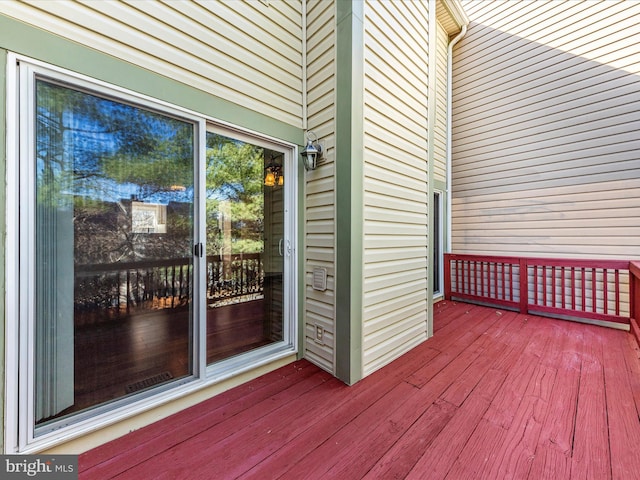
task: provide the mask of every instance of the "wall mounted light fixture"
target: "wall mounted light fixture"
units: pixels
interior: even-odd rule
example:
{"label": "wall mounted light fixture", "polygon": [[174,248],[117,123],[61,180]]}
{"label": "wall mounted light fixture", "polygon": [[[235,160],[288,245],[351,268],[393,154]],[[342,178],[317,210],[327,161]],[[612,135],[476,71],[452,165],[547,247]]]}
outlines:
{"label": "wall mounted light fixture", "polygon": [[307,144],[302,151],[301,154],[303,161],[304,166],[306,170],[315,170],[317,166],[317,162],[322,156],[322,146],[318,141],[317,137],[315,133],[311,131],[307,131],[306,135],[307,139]]}
{"label": "wall mounted light fixture", "polygon": [[272,155],[269,163],[265,169],[266,175],[265,173],[264,185],[267,186],[273,187],[277,185],[280,186],[284,185],[284,180],[283,169],[282,165],[275,163],[275,156]]}

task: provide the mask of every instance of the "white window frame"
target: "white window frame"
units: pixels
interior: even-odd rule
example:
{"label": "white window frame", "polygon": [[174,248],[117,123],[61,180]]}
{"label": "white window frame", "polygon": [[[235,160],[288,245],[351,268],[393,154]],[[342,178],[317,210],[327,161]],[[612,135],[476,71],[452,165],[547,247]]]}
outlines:
{"label": "white window frame", "polygon": [[[283,303],[283,340],[210,365],[206,367],[206,375],[217,380],[226,379],[240,372],[247,370],[245,364],[254,364],[265,356],[277,358],[283,351],[289,353],[290,346],[294,345],[297,352],[297,296],[297,270],[298,266],[296,249],[297,229],[297,181],[297,171],[296,166],[297,150],[286,144],[252,134],[240,129],[220,123],[208,122],[207,131],[215,133],[268,149],[277,151],[284,154],[283,162],[285,177],[284,203],[285,207],[284,250],[283,290],[284,294]],[[202,348],[206,349],[206,339]],[[203,337],[207,339],[205,330]]]}
{"label": "white window frame", "polygon": [[[444,229],[445,225],[444,212],[444,202],[445,198],[444,191],[438,189],[434,189],[433,194],[439,196],[438,208],[437,212],[434,208],[434,213],[437,217],[433,220],[438,222],[438,245],[441,247],[439,252],[434,251],[433,255],[438,257],[438,262],[439,268],[437,274],[438,276],[439,290],[433,290],[433,299],[438,299],[444,297]],[[429,280],[433,282],[433,278]]]}
{"label": "white window frame", "polygon": [[[6,273],[5,386],[5,453],[35,453],[163,405],[231,377],[296,353],[298,349],[297,334],[297,274],[298,270],[296,244],[298,236],[297,207],[298,147],[294,144],[222,122],[209,116],[36,60],[9,52],[6,69],[7,76],[6,215],[5,269]],[[205,243],[205,227],[199,219],[205,219],[205,177],[197,172],[204,172],[207,130],[225,131],[236,138],[284,152],[285,170],[291,180],[285,190],[285,240],[287,247],[285,258],[284,340],[207,367],[206,362],[206,308],[204,295],[194,294],[193,375],[164,388],[160,387],[130,399],[124,398],[110,405],[104,405],[55,424],[55,429],[36,435],[33,412],[34,335],[33,328],[34,308],[33,293],[33,259],[34,243],[31,234],[24,238],[24,232],[34,231],[33,205],[25,201],[33,196],[33,172],[21,165],[21,159],[33,160],[34,130],[28,128],[34,121],[33,95],[23,84],[33,85],[35,72],[50,78],[65,81],[75,87],[105,94],[119,101],[149,108],[165,115],[178,117],[194,123],[196,139],[195,181],[199,189],[194,199],[195,225],[194,240]],[[204,256],[194,260],[194,280],[204,289],[205,282]],[[20,209],[26,202],[28,212],[26,216]]]}

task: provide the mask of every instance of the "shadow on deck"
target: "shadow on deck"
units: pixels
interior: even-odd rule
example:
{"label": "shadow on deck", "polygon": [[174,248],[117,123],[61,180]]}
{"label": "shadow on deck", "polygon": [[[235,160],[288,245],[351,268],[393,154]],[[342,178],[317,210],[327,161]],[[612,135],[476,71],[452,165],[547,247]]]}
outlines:
{"label": "shadow on deck", "polygon": [[640,440],[640,364],[638,347],[628,332],[447,301],[434,305],[435,336],[350,388],[306,361],[296,362],[80,456],[80,479],[160,479],[302,478],[371,479],[410,478],[446,479],[476,478],[499,479],[640,478],[640,456],[636,453]]}

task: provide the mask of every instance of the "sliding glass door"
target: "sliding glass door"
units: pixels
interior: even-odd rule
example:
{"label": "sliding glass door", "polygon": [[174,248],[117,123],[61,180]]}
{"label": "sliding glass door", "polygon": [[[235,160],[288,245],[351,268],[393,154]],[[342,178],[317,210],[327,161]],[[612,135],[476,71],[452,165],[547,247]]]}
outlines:
{"label": "sliding glass door", "polygon": [[34,224],[35,348],[34,420],[38,425],[193,374],[191,354],[194,215],[194,174],[195,156],[193,123],[139,106],[135,106],[42,77],[35,77],[35,149],[32,167],[35,180]]}
{"label": "sliding glass door", "polygon": [[283,340],[283,293],[282,280],[284,268],[284,153],[220,133],[208,132],[206,142],[206,214],[207,268],[207,364],[213,363]]}
{"label": "sliding glass door", "polygon": [[291,354],[296,351],[295,312],[295,187],[294,146],[221,126],[197,114],[68,72],[25,61],[16,68],[16,128],[11,124],[8,138],[17,138],[16,154],[8,157],[8,242],[17,252],[7,250],[8,265],[7,298],[8,337],[17,340],[7,348],[8,391],[19,393],[7,396],[7,411],[19,412],[18,450],[79,424],[89,429],[97,417],[109,422],[174,397],[178,386],[185,394],[259,364]]}

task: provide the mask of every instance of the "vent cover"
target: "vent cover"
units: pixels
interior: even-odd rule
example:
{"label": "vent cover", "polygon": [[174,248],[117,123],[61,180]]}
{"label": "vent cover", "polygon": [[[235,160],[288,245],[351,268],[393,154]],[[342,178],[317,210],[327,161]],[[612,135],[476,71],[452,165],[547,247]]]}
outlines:
{"label": "vent cover", "polygon": [[314,290],[323,291],[327,290],[327,269],[322,267],[313,267],[313,279],[312,286]]}

